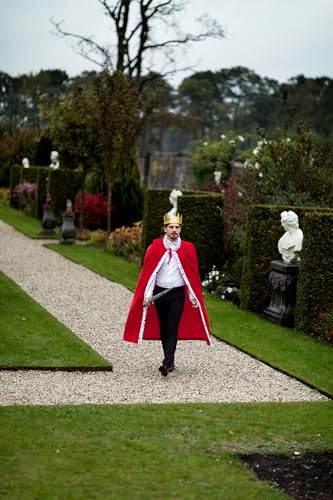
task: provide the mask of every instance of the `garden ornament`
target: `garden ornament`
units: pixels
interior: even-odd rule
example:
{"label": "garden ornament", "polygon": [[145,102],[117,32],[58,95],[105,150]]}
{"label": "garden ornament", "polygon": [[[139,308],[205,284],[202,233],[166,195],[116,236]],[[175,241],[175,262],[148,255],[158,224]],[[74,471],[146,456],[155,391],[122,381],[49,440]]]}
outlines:
{"label": "garden ornament", "polygon": [[298,219],[298,215],[290,210],[281,212],[281,224],[285,231],[284,235],[279,239],[278,244],[278,248],[279,252],[282,256],[283,262],[288,264],[298,262],[301,260],[299,255],[302,248],[303,236],[303,231],[299,227]]}

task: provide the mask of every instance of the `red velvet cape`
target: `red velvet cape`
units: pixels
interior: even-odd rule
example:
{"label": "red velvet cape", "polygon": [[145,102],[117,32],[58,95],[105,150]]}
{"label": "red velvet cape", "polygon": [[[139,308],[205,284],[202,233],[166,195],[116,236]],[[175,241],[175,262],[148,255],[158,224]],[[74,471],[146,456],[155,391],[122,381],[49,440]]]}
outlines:
{"label": "red velvet cape", "polygon": [[[185,301],[183,313],[179,324],[178,335],[178,340],[202,340],[207,342],[207,344],[211,344],[209,321],[203,298],[201,282],[198,270],[198,261],[196,251],[194,245],[189,242],[182,241],[177,253],[184,272],[185,284]],[[130,308],[125,327],[123,339],[126,341],[137,343],[142,339],[149,340],[160,340],[159,322],[154,303],[148,308],[143,307],[144,294],[148,281],[166,252],[162,238],[154,240],[147,250],[145,256],[143,265]],[[199,308],[194,308],[189,299],[189,294],[188,283],[199,303]],[[140,328],[142,333],[140,339]]]}

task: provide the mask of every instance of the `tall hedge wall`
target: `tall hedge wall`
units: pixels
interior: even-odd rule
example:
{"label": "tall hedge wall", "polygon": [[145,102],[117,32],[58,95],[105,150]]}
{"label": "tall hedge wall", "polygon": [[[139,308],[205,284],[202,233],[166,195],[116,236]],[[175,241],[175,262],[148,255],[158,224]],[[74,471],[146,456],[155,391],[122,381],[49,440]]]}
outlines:
{"label": "tall hedge wall", "polygon": [[30,166],[27,170],[20,166],[12,166],[10,180],[10,201],[13,205],[13,190],[17,184],[24,181],[37,183],[37,211],[36,216],[41,220],[43,215],[43,208],[46,198],[47,179],[50,174],[50,181],[49,188],[53,200],[55,217],[61,221],[61,217],[66,207],[66,201],[69,197],[74,204],[76,194],[81,188],[83,181],[83,174],[79,171],[67,169],[61,169],[50,171],[48,167],[40,167]]}
{"label": "tall hedge wall", "polygon": [[333,209],[321,209],[305,207],[255,205],[249,208],[246,229],[246,238],[244,252],[241,288],[241,307],[255,312],[260,312],[269,305],[270,299],[269,277],[270,267],[270,261],[281,258],[277,248],[278,239],[285,233],[280,223],[280,215],[283,210],[292,210],[298,214],[300,227],[304,233],[303,224],[305,214],[316,212],[316,213],[323,212],[333,213]]}
{"label": "tall hedge wall", "polygon": [[297,290],[297,301],[295,315],[295,327],[307,333],[324,338],[333,342],[333,211],[330,213],[306,213],[303,218],[302,223],[302,228],[306,236],[304,240]]}
{"label": "tall hedge wall", "polygon": [[[200,273],[202,277],[215,265],[220,269],[223,264],[223,196],[219,194],[206,192],[183,190],[183,196],[178,198],[178,210],[183,216],[182,239],[195,243],[199,261]],[[143,252],[154,239],[163,234],[163,215],[172,208],[169,201],[170,189],[147,189],[145,192],[143,221]]]}

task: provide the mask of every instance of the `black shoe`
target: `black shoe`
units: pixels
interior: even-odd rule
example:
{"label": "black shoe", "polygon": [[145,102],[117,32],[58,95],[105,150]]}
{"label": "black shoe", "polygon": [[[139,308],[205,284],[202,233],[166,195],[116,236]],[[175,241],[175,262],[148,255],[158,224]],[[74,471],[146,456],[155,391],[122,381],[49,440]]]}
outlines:
{"label": "black shoe", "polygon": [[175,366],[173,365],[170,367],[169,368],[164,365],[161,365],[159,368],[159,372],[164,376],[166,377],[168,374],[168,373],[172,372],[175,368]]}

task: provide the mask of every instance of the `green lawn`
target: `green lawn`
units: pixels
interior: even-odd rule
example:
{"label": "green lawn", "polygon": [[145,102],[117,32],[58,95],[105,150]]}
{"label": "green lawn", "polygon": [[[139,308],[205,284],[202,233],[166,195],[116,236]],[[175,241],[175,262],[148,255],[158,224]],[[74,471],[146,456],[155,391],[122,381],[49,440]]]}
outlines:
{"label": "green lawn", "polygon": [[120,498],[167,499],[171,498],[190,499],[281,499],[285,497],[268,483],[256,480],[254,474],[245,467],[235,453],[242,452],[277,452],[290,455],[296,452],[333,450],[333,430],[329,423],[333,418],[333,403],[222,404],[79,406],[51,407],[0,407],[1,472],[0,497],[8,499],[81,499]]}
{"label": "green lawn", "polygon": [[[333,416],[333,402],[297,403],[189,404],[173,405],[89,405],[46,407],[17,406],[0,408],[0,498],[30,500],[38,498],[47,499],[63,498],[77,500],[108,498],[183,499],[270,500],[287,498],[270,484],[257,480],[238,458],[237,453],[257,452],[286,454],[291,456],[296,452],[333,450],[333,430],[330,424]],[[253,314],[238,310],[229,304],[209,295],[206,300],[214,334],[263,360],[299,377],[328,392],[332,392],[332,348],[298,332],[277,326]],[[31,340],[42,321],[56,321],[50,315],[46,320],[44,311],[15,285],[5,279],[0,285],[0,332],[4,331],[8,321],[14,322],[8,331],[23,334],[15,343],[22,343],[29,363],[33,357],[29,351]],[[133,290],[139,273],[139,267],[92,247],[51,245],[52,249]],[[12,348],[1,345],[9,359]],[[73,337],[61,324],[68,341]],[[60,349],[58,345],[54,345],[51,355]],[[45,349],[50,346],[43,339]],[[10,311],[9,319],[4,316]]]}
{"label": "green lawn", "polygon": [[[20,211],[10,207],[9,205],[2,200],[0,200],[0,219],[10,225],[15,229],[32,238],[43,238],[40,234],[41,228],[41,221],[35,218],[29,216]],[[56,228],[56,234],[53,238],[59,238],[59,228]],[[46,239],[53,239],[49,237],[48,237]]]}
{"label": "green lawn", "polygon": [[0,271],[0,367],[14,368],[21,367],[50,367],[54,368],[89,367],[110,367],[110,363],[99,355],[89,346],[51,315],[47,311],[31,298],[18,286]]}

